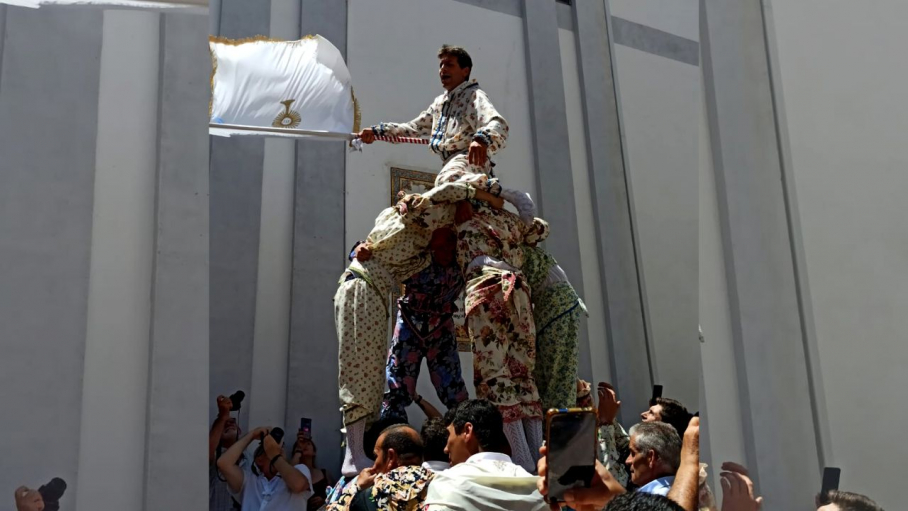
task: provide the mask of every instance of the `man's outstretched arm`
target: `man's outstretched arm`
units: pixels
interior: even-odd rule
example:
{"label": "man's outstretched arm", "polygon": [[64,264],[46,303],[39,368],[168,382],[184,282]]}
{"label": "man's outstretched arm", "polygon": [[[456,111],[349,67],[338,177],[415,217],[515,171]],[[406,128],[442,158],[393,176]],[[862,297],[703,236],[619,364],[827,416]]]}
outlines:
{"label": "man's outstretched arm", "polygon": [[368,143],[373,143],[375,135],[384,136],[413,137],[416,138],[427,138],[431,136],[433,121],[433,114],[435,106],[433,102],[431,106],[414,119],[406,123],[380,123],[369,128],[362,130],[359,135],[363,142]]}

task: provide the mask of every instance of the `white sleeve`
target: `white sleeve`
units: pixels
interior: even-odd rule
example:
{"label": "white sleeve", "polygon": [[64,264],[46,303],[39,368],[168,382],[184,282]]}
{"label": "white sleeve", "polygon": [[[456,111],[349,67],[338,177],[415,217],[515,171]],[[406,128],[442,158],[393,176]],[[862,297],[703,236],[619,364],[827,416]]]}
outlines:
{"label": "white sleeve", "polygon": [[240,466],[243,472],[243,482],[238,492],[233,492],[228,484],[227,486],[228,493],[233,497],[239,502],[243,502],[243,495],[245,489],[249,483],[249,481],[256,477],[252,472],[250,468],[251,464],[247,463],[240,462]]}
{"label": "white sleeve", "polygon": [[312,479],[311,473],[308,467],[303,464],[293,466],[298,470],[304,475],[307,480],[309,484],[309,489],[301,494],[303,498],[308,500],[313,494]]}

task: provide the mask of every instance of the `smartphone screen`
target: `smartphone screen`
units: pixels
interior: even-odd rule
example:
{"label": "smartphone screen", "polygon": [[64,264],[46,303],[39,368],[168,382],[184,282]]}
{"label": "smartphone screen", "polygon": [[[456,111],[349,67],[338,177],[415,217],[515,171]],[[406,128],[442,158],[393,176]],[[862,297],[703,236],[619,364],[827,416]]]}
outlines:
{"label": "smartphone screen", "polygon": [[300,431],[303,432],[304,437],[311,439],[311,435],[312,419],[303,417],[300,422]]}
{"label": "smartphone screen", "polygon": [[596,415],[591,411],[580,410],[563,411],[549,415],[546,443],[548,447],[547,462],[548,498],[550,502],[563,501],[563,494],[569,489],[577,487],[589,487],[595,471],[596,451]]}
{"label": "smartphone screen", "polygon": [[821,496],[825,496],[829,490],[837,490],[839,486],[841,471],[841,469],[833,467],[826,467],[824,470],[822,483]]}

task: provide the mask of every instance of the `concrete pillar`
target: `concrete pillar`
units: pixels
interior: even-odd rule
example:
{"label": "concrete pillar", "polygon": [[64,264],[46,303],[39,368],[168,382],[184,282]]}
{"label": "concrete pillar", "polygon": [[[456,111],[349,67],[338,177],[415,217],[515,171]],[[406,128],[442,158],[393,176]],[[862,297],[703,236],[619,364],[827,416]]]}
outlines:
{"label": "concrete pillar", "polygon": [[[337,343],[332,302],[339,277],[346,265],[345,220],[346,145],[340,141],[300,140],[297,144],[290,337],[286,417],[288,428],[298,428],[299,418],[305,416],[313,419],[313,436],[319,443],[319,462],[333,473],[339,473],[341,458],[339,430],[342,426],[337,390]],[[346,58],[347,27],[347,1],[329,2],[302,0],[300,34],[318,34],[328,38]]]}
{"label": "concrete pillar", "polygon": [[39,485],[58,475],[70,484],[62,505],[74,509],[78,464],[89,281],[102,30],[102,14],[99,10],[38,9],[4,6],[0,12],[0,198],[0,314],[5,350],[0,360],[0,382],[6,414],[3,431],[17,433],[0,435],[0,481],[5,488],[15,488],[20,484]]}
{"label": "concrete pillar", "polygon": [[[258,264],[262,179],[265,143],[262,137],[211,137],[209,186],[210,190],[210,350],[209,419],[213,421],[215,414],[214,399],[219,394],[228,395],[239,388],[250,394],[252,382],[252,363]],[[236,39],[270,34],[270,0],[222,0],[220,7],[220,36]],[[240,414],[240,426],[248,431],[248,400]]]}
{"label": "concrete pillar", "polygon": [[[550,222],[551,234],[545,244],[546,249],[556,258],[569,277],[579,295],[583,296],[582,270],[574,190],[570,167],[571,163],[559,36],[556,3],[548,0],[528,0],[523,3],[528,76],[534,151],[538,193],[534,196],[541,217]],[[588,334],[585,320],[581,322],[579,378],[592,379]]]}
{"label": "concrete pillar", "polygon": [[642,282],[639,272],[637,246],[629,193],[613,62],[607,22],[607,11],[602,1],[574,2],[574,19],[580,64],[582,89],[594,217],[597,232],[602,288],[606,296],[606,324],[612,374],[625,406],[620,418],[626,425],[636,422],[636,409],[648,402],[653,382],[651,363],[654,349],[647,333]]}
{"label": "concrete pillar", "polygon": [[[789,223],[791,211],[785,188],[786,172],[783,166],[762,5],[759,0],[704,0],[705,22],[700,25],[707,107],[727,281],[747,465],[769,508],[786,509],[811,503],[820,483],[820,452],[815,421],[826,419],[814,415],[803,319],[800,313],[799,280],[794,262],[796,252]],[[713,407],[711,413],[722,413]]]}
{"label": "concrete pillar", "polygon": [[207,487],[207,459],[197,441],[207,429],[208,409],[200,404],[208,402],[209,362],[209,231],[207,104],[209,95],[209,54],[202,41],[207,29],[207,17],[197,15],[163,14],[161,31],[160,113],[158,131],[156,191],[156,213],[148,401],[144,509],[205,509],[207,497],[198,489]]}

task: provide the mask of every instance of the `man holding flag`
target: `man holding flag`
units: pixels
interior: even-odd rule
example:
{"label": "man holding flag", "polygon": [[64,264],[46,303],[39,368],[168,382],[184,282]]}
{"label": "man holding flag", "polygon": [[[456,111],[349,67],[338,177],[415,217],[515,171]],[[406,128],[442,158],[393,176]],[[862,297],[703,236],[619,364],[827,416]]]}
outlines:
{"label": "man holding flag", "polygon": [[454,181],[463,174],[477,174],[481,182],[472,183],[482,188],[493,175],[490,157],[504,148],[508,135],[508,125],[476,81],[470,79],[472,60],[467,51],[460,47],[444,45],[438,52],[439,64],[439,75],[446,92],[436,98],[432,104],[415,119],[407,123],[379,123],[358,133],[364,143],[373,143],[376,135],[424,138],[430,138],[430,148],[442,158],[444,164],[435,184]]}

